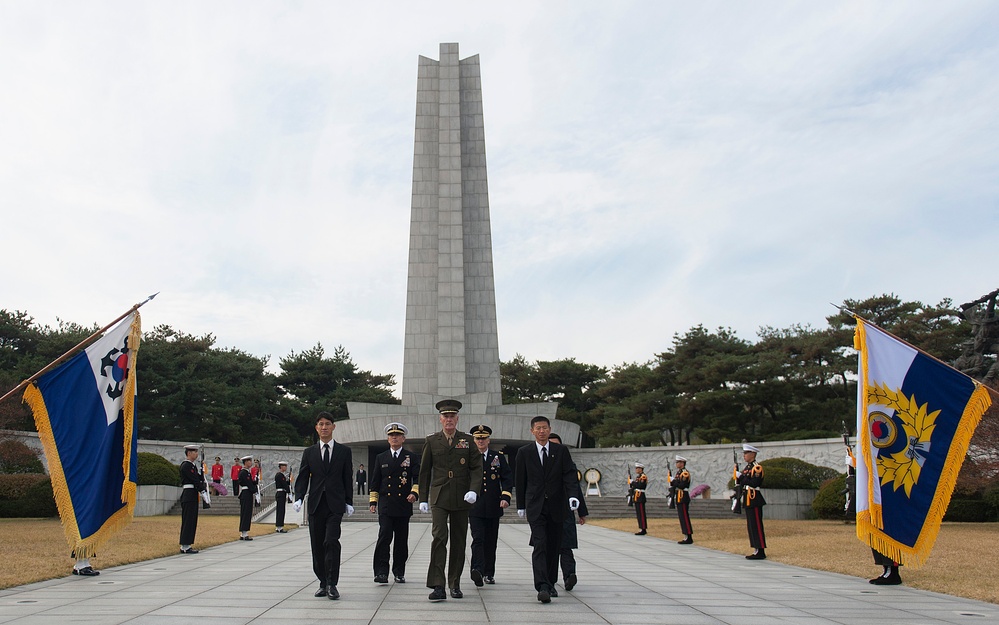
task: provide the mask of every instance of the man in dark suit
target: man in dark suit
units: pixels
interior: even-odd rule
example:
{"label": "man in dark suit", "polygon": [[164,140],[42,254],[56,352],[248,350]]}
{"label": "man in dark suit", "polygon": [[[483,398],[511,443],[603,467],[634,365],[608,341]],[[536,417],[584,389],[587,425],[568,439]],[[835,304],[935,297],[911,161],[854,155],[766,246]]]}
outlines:
{"label": "man in dark suit", "polygon": [[360,464],[355,476],[357,487],[357,495],[364,495],[367,487],[367,473],[365,469],[363,464]]}
{"label": "man in dark suit", "polygon": [[336,445],[333,440],[335,425],[331,414],[325,411],[318,414],[315,428],[320,438],[318,443],[304,450],[295,484],[295,511],[301,510],[303,499],[308,492],[309,498],[308,505],[309,525],[314,573],[321,584],[314,596],[319,597],[325,596],[332,600],[341,597],[336,587],[339,579],[341,547],[340,543],[341,521],[344,514],[352,515],[354,511],[352,504],[352,455],[348,446],[342,444]]}
{"label": "man in dark suit", "polygon": [[288,467],[288,463],[281,460],[278,464],[278,471],[275,475],[275,492],[276,514],[275,529],[276,533],[288,533],[284,528],[284,523],[286,511],[286,505],[290,496],[291,484],[288,476],[285,472]]}
{"label": "man in dark suit", "polygon": [[[482,480],[482,456],[475,447],[470,436],[457,430],[458,414],[462,404],[458,400],[448,399],[437,402],[442,431],[427,436],[422,455],[419,482],[422,486],[420,494],[420,512],[432,511],[432,540],[430,561],[427,578],[427,587],[433,588],[428,600],[435,602],[446,599],[444,584],[449,585],[451,597],[457,599],[464,597],[460,587],[460,580],[464,565],[469,511],[477,499]],[[447,565],[447,574],[445,578],[445,561]],[[450,558],[447,552],[450,544]]]}
{"label": "man in dark suit", "polygon": [[495,567],[500,519],[512,499],[511,491],[513,487],[513,472],[508,463],[505,455],[489,449],[490,439],[492,431],[489,426],[480,423],[469,431],[483,460],[482,486],[477,500],[469,513],[469,526],[472,536],[470,577],[478,588],[486,584],[494,584]]}
{"label": "man in dark suit", "polygon": [[394,538],[391,568],[396,583],[405,583],[405,573],[408,556],[408,543],[409,525],[413,512],[413,503],[417,501],[419,494],[418,479],[420,468],[419,460],[415,454],[403,448],[408,430],[405,425],[394,421],[384,428],[391,449],[376,455],[369,486],[369,509],[371,513],[378,512],[379,531],[373,557],[374,583],[387,584],[390,567],[390,547]]}
{"label": "man in dark suit", "polygon": [[[576,484],[575,495],[579,500],[579,508],[575,511],[569,510],[563,523],[563,533],[560,551],[560,561],[565,589],[570,592],[577,583],[577,565],[573,552],[578,546],[578,538],[576,526],[576,516],[578,512],[578,525],[585,525],[588,511],[582,491],[579,485],[583,477],[573,463],[576,476]],[[549,437],[549,441],[560,444],[562,443],[560,436],[552,432]]]}
{"label": "man in dark suit", "polygon": [[579,506],[579,499],[574,496],[578,487],[575,468],[567,447],[548,441],[551,431],[550,421],[546,417],[538,416],[531,420],[531,431],[536,441],[519,449],[516,459],[516,492],[518,515],[527,518],[531,528],[532,564],[535,588],[538,592],[537,599],[543,603],[549,603],[552,597],[558,596],[554,584],[558,576],[559,553],[563,534],[563,522],[568,510],[576,510]]}

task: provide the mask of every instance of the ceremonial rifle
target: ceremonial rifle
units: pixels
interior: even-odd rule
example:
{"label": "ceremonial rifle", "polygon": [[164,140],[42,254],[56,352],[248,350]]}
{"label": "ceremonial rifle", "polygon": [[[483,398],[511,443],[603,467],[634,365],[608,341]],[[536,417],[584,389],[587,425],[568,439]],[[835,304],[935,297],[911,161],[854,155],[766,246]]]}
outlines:
{"label": "ceremonial rifle", "polygon": [[734,488],[734,492],[732,504],[732,512],[736,514],[741,514],[742,486],[738,483],[739,473],[738,453],[737,449],[733,449],[733,459],[734,467],[733,472]]}
{"label": "ceremonial rifle", "polygon": [[669,484],[669,488],[667,500],[667,504],[669,509],[675,509],[676,505],[675,499],[676,491],[676,487],[672,485],[673,479],[671,473],[671,465],[670,461],[667,461],[667,483]]}
{"label": "ceremonial rifle", "polygon": [[204,490],[200,491],[199,495],[202,500],[202,509],[209,509],[211,506],[210,494],[207,488],[207,482],[205,476],[206,467],[204,451],[204,445],[199,445],[199,451],[200,461],[198,466],[201,479],[199,485],[199,489],[204,485]]}
{"label": "ceremonial rifle", "polygon": [[628,493],[626,499],[628,506],[630,507],[634,505],[634,489],[632,486],[632,476],[630,468],[630,465],[628,465],[627,472]]}

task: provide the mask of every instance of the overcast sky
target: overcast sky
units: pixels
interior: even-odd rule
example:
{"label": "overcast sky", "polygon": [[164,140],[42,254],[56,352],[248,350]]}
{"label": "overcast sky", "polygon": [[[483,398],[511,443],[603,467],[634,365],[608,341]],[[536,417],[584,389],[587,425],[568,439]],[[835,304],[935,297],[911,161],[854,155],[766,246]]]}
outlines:
{"label": "overcast sky", "polygon": [[834,303],[888,293],[933,305],[948,296],[960,304],[999,287],[995,262],[999,217],[999,4],[992,2],[771,3],[695,2],[88,2],[0,3],[0,308],[26,311],[43,325],[62,320],[103,325],[154,291],[162,294],[142,309],[145,330],[164,323],[192,335],[213,333],[218,344],[277,360],[320,343],[330,352],[342,343],[361,368],[401,376],[418,55],[438,59],[440,42],[459,42],[461,58],[480,55],[501,359],[521,354],[531,361],[571,357],[603,366],[646,361],[695,324],[730,327],[750,341],[760,326],[824,325]]}

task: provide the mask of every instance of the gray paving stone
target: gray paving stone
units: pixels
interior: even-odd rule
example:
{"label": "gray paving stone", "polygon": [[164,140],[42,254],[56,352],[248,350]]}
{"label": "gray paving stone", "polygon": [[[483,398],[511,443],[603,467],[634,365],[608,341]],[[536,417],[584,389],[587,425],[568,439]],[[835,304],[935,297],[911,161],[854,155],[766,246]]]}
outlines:
{"label": "gray paving stone", "polygon": [[318,584],[312,574],[307,530],[261,537],[250,544],[235,542],[209,549],[196,556],[176,556],[104,570],[98,578],[67,577],[0,591],[0,624],[26,625],[60,623],[154,625],[188,625],[194,618],[221,625],[296,623],[448,623],[608,623],[616,625],[771,625],[789,623],[800,625],[868,625],[875,622],[914,625],[999,623],[999,606],[900,586],[874,589],[864,579],[807,570],[767,561],[748,564],[741,556],[676,545],[674,541],[638,537],[593,526],[579,528],[578,585],[546,605],[537,602],[530,571],[529,528],[525,525],[502,526],[495,585],[476,588],[470,580],[462,582],[465,598],[430,604],[424,583],[431,539],[428,525],[413,528],[406,584],[373,584],[371,558],[378,529],[376,524],[345,525],[339,602],[311,596]]}

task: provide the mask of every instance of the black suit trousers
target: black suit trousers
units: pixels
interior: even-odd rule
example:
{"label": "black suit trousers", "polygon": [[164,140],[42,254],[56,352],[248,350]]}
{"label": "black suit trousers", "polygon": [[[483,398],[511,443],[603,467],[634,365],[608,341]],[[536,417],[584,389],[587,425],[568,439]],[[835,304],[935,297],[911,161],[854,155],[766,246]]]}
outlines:
{"label": "black suit trousers", "polygon": [[561,547],[563,531],[563,520],[554,520],[547,510],[534,519],[529,521],[531,530],[532,562],[535,589],[539,591],[547,587],[552,589],[558,578],[559,555]]}
{"label": "black suit trousers", "polygon": [[340,536],[343,513],[336,514],[330,511],[325,501],[320,501],[314,512],[309,514],[309,526],[314,572],[320,583],[328,587],[337,585],[339,579],[341,552]]}
{"label": "black suit trousers", "polygon": [[484,576],[491,577],[495,576],[496,551],[497,551],[500,517],[485,517],[469,516],[469,526],[472,538],[471,549],[471,569],[480,571]]}
{"label": "black suit trousers", "polygon": [[391,570],[393,575],[404,578],[408,556],[408,540],[410,517],[406,516],[391,516],[383,514],[378,514],[379,530],[373,557],[373,567],[374,575],[388,575],[390,568],[390,546],[392,555]]}

